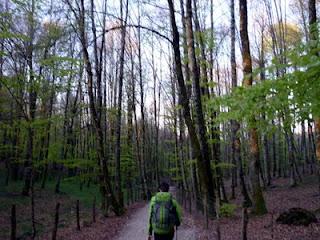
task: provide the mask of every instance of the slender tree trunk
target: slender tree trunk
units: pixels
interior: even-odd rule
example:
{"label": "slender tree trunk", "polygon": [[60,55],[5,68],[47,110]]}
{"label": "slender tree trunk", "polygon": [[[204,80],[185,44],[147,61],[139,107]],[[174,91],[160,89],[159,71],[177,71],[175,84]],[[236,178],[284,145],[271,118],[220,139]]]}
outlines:
{"label": "slender tree trunk", "polygon": [[[136,134],[135,133],[136,144],[136,148],[139,170],[140,174],[140,182],[142,189],[142,197],[145,201],[147,196],[146,182],[145,175],[143,170],[141,152],[141,148],[139,136],[138,122],[137,119],[136,109],[135,102],[133,108],[135,126],[135,130]],[[133,92],[134,94],[134,89]]]}
{"label": "slender tree trunk", "polygon": [[[155,180],[158,186],[160,185],[159,166],[159,156],[158,158],[159,150],[159,133],[158,118],[159,118],[157,106],[157,76],[156,67],[154,59],[154,54],[153,35],[152,38],[152,62],[153,82],[153,101],[154,121],[154,130],[155,134],[154,139],[154,146],[153,163],[155,167]],[[159,107],[160,105],[160,85],[161,83],[159,82],[159,91],[158,95]],[[160,75],[160,79],[159,81],[161,80],[161,76]],[[160,59],[160,63],[161,61],[163,59]]]}
{"label": "slender tree trunk", "polygon": [[[272,157],[273,161],[272,176],[275,177],[276,177],[277,167],[277,162],[276,145],[276,135],[274,132],[272,135]],[[275,123],[273,119],[272,120],[271,122],[274,127],[275,125]]]}
{"label": "slender tree trunk", "polygon": [[316,137],[316,154],[318,165],[318,173],[319,189],[319,194],[320,192],[320,118],[316,118],[315,121]]}
{"label": "slender tree trunk", "polygon": [[285,135],[287,143],[288,149],[288,157],[290,170],[289,168],[290,176],[291,183],[290,181],[290,186],[293,187],[297,186],[297,179],[294,168],[294,155],[293,143],[290,141],[292,140],[289,135],[286,129],[285,131]]}
{"label": "slender tree trunk", "polygon": [[[215,96],[213,90],[210,97],[209,91],[208,82],[207,65],[206,63],[207,61],[205,45],[203,37],[203,33],[201,30],[197,12],[197,1],[193,0],[194,10],[194,21],[195,31],[199,36],[199,44],[201,55],[198,65],[201,65],[198,68],[200,87],[201,85],[201,93],[202,97],[207,97],[208,99],[211,97],[214,98]],[[211,114],[209,122],[212,126],[210,130],[211,132],[211,137],[214,142],[212,145],[212,157],[215,164],[219,166],[216,169],[215,179],[214,183],[217,189],[221,190],[223,196],[223,200],[227,203],[227,197],[225,192],[222,169],[219,167],[220,159],[220,138],[219,134],[220,130],[218,126],[214,126],[215,121],[218,115],[217,111],[215,111]],[[208,148],[209,150],[209,145]]]}
{"label": "slender tree trunk", "polygon": [[302,22],[303,26],[304,33],[306,42],[310,41],[309,40],[308,27],[306,14],[304,9],[304,5],[305,1],[301,0],[298,0],[299,8],[299,9],[301,13]]}
{"label": "slender tree trunk", "polygon": [[[269,142],[267,134],[263,134],[262,138],[263,148],[264,149],[263,153],[264,159],[266,166],[266,185],[269,186],[271,185],[271,162],[269,150]],[[261,81],[265,81],[266,77],[265,76],[265,45],[264,41],[265,27],[263,24],[261,27],[261,48],[259,56],[259,67],[261,72],[260,73],[260,79]],[[262,113],[262,117],[264,121],[268,121],[268,120],[265,113]]]}
{"label": "slender tree trunk", "polygon": [[186,192],[190,192],[190,188],[188,187],[186,175],[185,165],[185,161],[184,144],[184,140],[185,140],[184,136],[185,128],[181,110],[180,109],[178,113],[179,121],[179,131],[180,129],[179,136],[179,158],[180,164],[181,170],[180,168],[181,173],[183,186],[183,190]]}
{"label": "slender tree trunk", "polygon": [[31,5],[31,12],[28,13],[28,17],[29,23],[28,30],[30,39],[27,46],[27,62],[29,73],[29,78],[30,78],[29,82],[30,86],[29,99],[29,105],[28,128],[27,148],[26,151],[26,160],[24,165],[25,169],[25,173],[24,177],[25,179],[23,189],[21,194],[25,196],[29,195],[29,191],[31,186],[32,168],[33,169],[32,163],[33,159],[33,145],[34,131],[33,122],[35,118],[36,109],[37,91],[36,93],[33,65],[33,51],[34,29],[35,21],[34,17],[35,7],[35,2],[36,1],[32,0]]}
{"label": "slender tree trunk", "polygon": [[59,213],[60,203],[56,203],[55,214],[54,222],[54,226],[52,234],[52,240],[56,240],[57,236],[57,233],[59,221]]}
{"label": "slender tree trunk", "polygon": [[[236,140],[237,137],[240,145],[240,140],[237,135],[237,132],[239,128],[239,124],[235,120],[231,120],[232,136],[232,162],[233,166],[232,169],[232,182],[231,184],[232,194],[231,198],[234,199],[235,197],[235,190],[237,183],[237,163],[242,165],[242,163],[240,163],[240,158],[239,160],[240,155],[236,155],[236,144],[237,138]],[[235,6],[234,0],[230,0],[231,24],[230,29],[231,27],[231,50],[230,54],[231,68],[232,88],[238,87],[237,86],[237,76],[236,65],[235,44],[235,35],[236,31],[235,26],[235,15],[234,4]]]}
{"label": "slender tree trunk", "polygon": [[11,210],[11,223],[10,240],[16,240],[16,229],[17,231],[16,227],[17,229],[16,222],[16,206],[17,205],[13,204]]}
{"label": "slender tree trunk", "polygon": [[206,192],[206,196],[204,199],[204,207],[208,209],[209,213],[214,217],[214,209],[215,199],[213,182],[213,178],[211,170],[211,166],[209,156],[210,156],[205,123],[202,102],[201,97],[200,76],[200,72],[195,53],[194,39],[192,23],[192,7],[191,0],[187,0],[186,5],[186,25],[187,41],[188,51],[189,67],[191,71],[191,76],[193,87],[194,92],[195,116],[198,132],[199,137],[200,149],[203,161],[206,166],[206,174],[209,178],[210,184],[202,190]]}
{"label": "slender tree trunk", "polygon": [[[181,58],[179,46],[179,35],[176,23],[174,12],[174,5],[172,0],[168,0],[168,3],[170,11],[170,16],[173,38],[173,46],[175,62],[177,79],[179,87],[179,91],[181,103],[185,120],[188,130],[192,146],[193,154],[196,156],[199,173],[201,188],[202,193],[205,206],[209,204],[208,208],[214,212],[214,197],[213,182],[212,175],[210,167],[210,163],[203,158],[201,150],[200,145],[194,125],[194,124],[191,118],[190,110],[187,92],[184,80],[182,71]],[[189,1],[188,6],[189,25],[191,22],[191,1]],[[196,83],[198,91],[198,94],[200,94],[199,82]],[[196,70],[196,66],[192,66],[195,68],[192,70]],[[192,29],[189,29],[190,33],[192,32]],[[192,53],[192,49],[190,49],[190,54]],[[202,111],[202,108],[197,110]],[[201,137],[205,138],[205,135]],[[208,157],[209,155],[205,156]]]}
{"label": "slender tree trunk", "polygon": [[309,167],[309,161],[307,152],[306,135],[305,122],[304,119],[301,123],[301,147],[300,151],[302,156],[303,164],[303,174],[305,174],[305,169],[308,165]]}
{"label": "slender tree trunk", "polygon": [[35,204],[34,197],[35,199],[34,192],[34,175],[32,170],[31,177],[31,183],[30,187],[31,193],[31,215],[32,231],[32,239],[35,239],[37,232],[36,228],[35,211]]}
{"label": "slender tree trunk", "polygon": [[[182,36],[183,44],[183,55],[185,59],[187,58],[188,54],[186,31],[186,19],[184,7],[184,0],[180,0],[181,19],[182,23],[183,32]],[[184,65],[184,74],[185,80],[190,80],[190,70],[188,66],[188,62],[186,60],[181,63]],[[186,87],[187,95],[190,99],[192,94],[192,89],[191,84],[187,84]]]}
{"label": "slender tree trunk", "polygon": [[175,179],[177,176],[181,176],[180,172],[181,166],[179,166],[178,146],[178,133],[177,126],[178,128],[177,113],[177,107],[176,96],[175,85],[173,77],[171,77],[172,100],[173,110],[173,126],[174,144],[174,154],[175,164],[174,168],[178,169],[177,170],[174,177]]}
{"label": "slender tree trunk", "polygon": [[[133,51],[131,46],[130,51],[131,73],[131,79],[128,83],[127,88],[127,97],[128,95],[127,104],[127,139],[128,153],[129,155],[132,159],[132,166],[135,166],[133,160],[133,120],[134,100],[134,85],[135,83],[134,66]],[[133,192],[133,174],[129,168],[128,173],[128,175],[126,181],[128,189],[129,195],[129,199],[131,199],[131,203],[133,203],[134,199]]]}
{"label": "slender tree trunk", "polygon": [[[186,23],[184,7],[184,1],[180,0],[181,19],[182,23],[183,33],[182,37],[183,43],[183,55],[186,56],[188,55],[187,45],[186,34]],[[180,151],[183,152],[182,150],[183,146],[182,140],[181,138],[183,138],[184,128],[185,124],[183,118],[183,111],[181,108],[179,112],[180,129]],[[185,64],[184,71],[184,80],[186,79],[190,79],[190,70],[187,64]],[[191,97],[191,89],[190,84],[186,87],[187,95]],[[197,186],[193,185],[189,190],[194,189],[194,194],[199,195],[195,193],[197,192],[198,194]],[[183,105],[182,104],[181,94],[178,94],[178,99],[179,105]],[[190,202],[191,200],[191,192],[190,194]],[[179,87],[177,83],[177,88]],[[190,172],[193,174],[193,171]]]}
{"label": "slender tree trunk", "polygon": [[115,148],[116,170],[116,187],[117,195],[119,203],[122,207],[124,206],[121,179],[120,153],[121,151],[121,128],[122,106],[122,98],[123,86],[124,64],[124,58],[126,38],[126,29],[125,27],[127,19],[128,13],[128,0],[126,2],[125,16],[125,20],[123,20],[123,5],[122,1],[120,2],[121,14],[121,44],[120,61],[119,78],[118,85],[119,83],[118,96],[117,116],[116,131],[116,143]]}
{"label": "slender tree trunk", "polygon": [[[49,87],[50,89],[49,107],[48,112],[46,117],[48,118],[48,122],[46,125],[45,132],[45,136],[43,137],[42,144],[43,142],[41,151],[42,155],[41,159],[44,159],[46,162],[44,166],[43,174],[42,179],[41,188],[44,189],[47,178],[48,170],[48,165],[47,161],[49,152],[50,140],[50,135],[51,123],[52,123],[51,119],[53,112],[53,108],[55,93],[54,85],[55,83],[55,74],[53,74],[52,79],[52,80]],[[39,74],[40,76],[42,75],[40,74]]]}
{"label": "slender tree trunk", "polygon": [[[317,17],[316,0],[310,0],[308,1],[309,13],[309,31],[312,48],[317,48],[316,42],[319,40],[319,33],[317,25]],[[318,174],[319,186],[319,194],[320,192],[320,116],[316,115],[315,117],[314,115],[315,128],[315,132],[316,136],[315,141],[315,148],[316,156],[318,167],[317,176]],[[314,55],[319,56],[319,51],[316,51]]]}
{"label": "slender tree trunk", "polygon": [[248,214],[247,207],[243,207],[242,212],[242,223],[241,236],[241,240],[247,240],[247,230],[249,218]]}
{"label": "slender tree trunk", "polygon": [[[260,152],[258,140],[258,133],[256,127],[250,125],[249,134],[249,143],[250,159],[251,181],[253,189],[253,210],[256,214],[261,215],[266,213],[267,211],[260,183],[259,168],[260,170],[260,156],[259,152]],[[244,76],[243,85],[247,88],[251,87],[253,82],[252,71],[252,63],[249,44],[248,32],[247,27],[248,27],[247,6],[247,0],[239,0],[240,8],[240,31],[242,50],[243,66],[243,70]],[[255,116],[252,116],[249,125],[254,124],[256,121]]]}
{"label": "slender tree trunk", "polygon": [[[138,29],[138,41],[139,43],[138,48],[139,68],[139,76],[140,96],[140,103],[141,123],[142,127],[141,140],[141,152],[140,156],[141,162],[141,166],[143,174],[142,181],[143,179],[143,188],[145,189],[145,193],[147,193],[149,188],[148,187],[147,183],[148,181],[146,173],[146,145],[145,147],[146,140],[145,119],[144,95],[144,86],[142,72],[142,65],[141,44],[141,32],[139,27]],[[138,21],[138,25],[140,25],[140,6],[139,8]]]}

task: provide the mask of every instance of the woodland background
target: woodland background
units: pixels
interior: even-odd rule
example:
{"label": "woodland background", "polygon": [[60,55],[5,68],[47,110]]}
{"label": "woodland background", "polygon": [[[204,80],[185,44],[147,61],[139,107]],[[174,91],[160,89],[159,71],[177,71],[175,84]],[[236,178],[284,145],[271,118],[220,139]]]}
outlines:
{"label": "woodland background", "polygon": [[64,217],[66,226],[74,213],[75,202],[79,199],[85,217],[91,214],[91,208],[105,216],[124,214],[126,207],[140,200],[147,200],[163,179],[178,187],[178,197],[187,210],[197,210],[206,218],[219,217],[220,207],[233,208],[228,202],[236,197],[240,207],[258,215],[265,215],[268,210],[263,192],[274,188],[278,180],[288,179],[284,187],[311,186],[314,191],[313,197],[320,193],[320,87],[319,30],[317,12],[320,3],[314,0],[204,1],[198,0],[162,1],[122,0],[118,1],[70,0],[45,1],[39,0],[1,0],[0,5],[0,207],[1,216],[0,238],[8,237],[12,204],[22,211],[30,212],[18,218],[18,233],[34,237],[49,230],[46,224],[54,213],[54,204],[62,201],[60,212],[72,214]]}

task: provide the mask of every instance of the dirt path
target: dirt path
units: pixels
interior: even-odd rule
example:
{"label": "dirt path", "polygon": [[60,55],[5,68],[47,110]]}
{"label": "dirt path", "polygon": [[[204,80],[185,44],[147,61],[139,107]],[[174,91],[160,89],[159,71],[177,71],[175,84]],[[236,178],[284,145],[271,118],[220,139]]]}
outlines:
{"label": "dirt path", "polygon": [[[146,206],[140,209],[129,218],[126,224],[120,232],[119,236],[114,239],[119,240],[142,240],[147,239],[148,234],[147,231],[148,204]],[[185,224],[181,224],[183,225],[179,227],[177,237],[178,240],[196,240],[196,236],[194,227]],[[173,192],[174,192],[174,189],[169,189]]]}
{"label": "dirt path", "polygon": [[[147,219],[148,205],[140,209],[139,209],[139,210],[129,218],[126,224],[120,232],[120,235],[115,239],[118,240],[142,240],[147,239]],[[187,240],[194,240],[196,239],[195,234],[195,229],[194,229],[190,226],[189,226],[182,224],[183,225],[179,227],[178,232],[178,238],[176,239]]]}

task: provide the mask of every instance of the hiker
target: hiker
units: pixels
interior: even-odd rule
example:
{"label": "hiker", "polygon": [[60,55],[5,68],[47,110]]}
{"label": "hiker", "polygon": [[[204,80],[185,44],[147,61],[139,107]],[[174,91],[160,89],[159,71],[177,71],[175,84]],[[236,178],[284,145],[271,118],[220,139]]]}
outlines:
{"label": "hiker", "polygon": [[154,233],[154,240],[173,240],[175,232],[175,226],[177,230],[177,228],[181,222],[181,208],[175,199],[173,199],[172,194],[168,192],[169,190],[169,183],[164,182],[159,185],[159,191],[156,195],[151,198],[149,209],[148,226],[148,234],[149,232],[148,240],[152,240],[152,233]]}

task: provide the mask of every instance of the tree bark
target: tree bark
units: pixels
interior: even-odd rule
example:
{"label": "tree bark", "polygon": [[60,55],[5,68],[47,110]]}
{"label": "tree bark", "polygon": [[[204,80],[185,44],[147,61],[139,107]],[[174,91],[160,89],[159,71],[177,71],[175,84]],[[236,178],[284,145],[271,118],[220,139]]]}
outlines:
{"label": "tree bark", "polygon": [[10,240],[16,240],[16,206],[17,205],[13,204],[11,210],[11,227]]}
{"label": "tree bark", "polygon": [[[253,189],[253,210],[255,214],[261,215],[267,213],[265,202],[260,184],[260,176],[259,172],[260,168],[260,161],[259,157],[260,153],[257,128],[255,127],[256,121],[255,116],[251,116],[249,124],[249,145],[250,159],[251,181]],[[248,32],[247,27],[248,27],[247,6],[247,0],[239,0],[240,8],[240,33],[242,50],[243,66],[243,72],[244,76],[243,83],[244,87],[248,88],[252,86],[253,79],[252,74],[252,63],[249,44]]]}
{"label": "tree bark", "polygon": [[116,187],[117,195],[119,203],[122,207],[124,206],[123,197],[121,178],[121,168],[120,164],[121,158],[120,159],[121,145],[121,128],[122,106],[122,98],[123,86],[124,64],[124,58],[126,38],[126,30],[125,26],[127,21],[128,11],[128,0],[126,1],[125,18],[124,20],[123,18],[123,3],[124,2],[120,1],[121,15],[121,25],[125,27],[121,27],[121,40],[120,61],[119,74],[119,78],[118,85],[119,83],[118,96],[117,112],[116,135],[115,155],[116,165]]}
{"label": "tree bark", "polygon": [[248,216],[247,207],[243,207],[242,212],[242,223],[241,236],[241,240],[247,240],[247,230],[249,218]]}
{"label": "tree bark", "polygon": [[34,17],[35,11],[35,2],[36,1],[32,0],[31,5],[31,12],[28,12],[28,30],[30,39],[27,44],[26,54],[30,80],[29,81],[30,86],[29,99],[29,112],[27,121],[28,123],[28,133],[26,154],[26,158],[24,166],[25,168],[24,178],[25,178],[24,184],[22,192],[22,195],[27,196],[29,195],[29,191],[31,186],[31,174],[33,166],[32,167],[33,155],[33,149],[34,141],[33,143],[34,133],[33,122],[35,118],[36,109],[37,93],[34,85],[35,83],[33,65],[33,47],[34,49],[33,43],[35,31],[34,29],[35,21]]}
{"label": "tree bark", "polygon": [[[230,56],[231,68],[232,88],[238,87],[237,86],[237,76],[236,65],[235,44],[236,33],[235,24],[235,6],[234,0],[230,0],[230,9],[231,17],[230,21],[231,41],[231,49]],[[232,162],[233,166],[232,171],[232,181],[231,185],[232,193],[231,198],[234,199],[235,197],[235,188],[237,184],[237,163],[242,164],[239,160],[240,155],[236,155],[236,148],[235,150],[236,144],[237,132],[239,128],[236,127],[239,125],[235,120],[231,120],[232,136]]]}
{"label": "tree bark", "polygon": [[56,203],[55,215],[54,222],[54,226],[52,234],[52,240],[56,240],[57,235],[57,231],[59,222],[59,213],[60,203]]}
{"label": "tree bark", "polygon": [[[173,46],[176,69],[177,81],[178,81],[181,104],[183,109],[183,113],[188,130],[192,146],[193,152],[197,160],[197,164],[200,180],[201,188],[204,204],[214,214],[214,199],[213,180],[211,171],[210,162],[206,161],[209,155],[206,155],[206,158],[203,157],[199,141],[194,124],[191,118],[189,103],[186,87],[184,81],[182,70],[181,58],[179,46],[179,35],[176,23],[174,12],[174,5],[172,0],[168,0],[168,3],[170,11],[170,16],[173,38]],[[191,20],[191,2],[192,1],[188,0],[188,16],[189,28],[191,27],[188,31],[189,31],[189,44],[193,44],[192,34],[192,26],[190,26]],[[198,98],[200,95],[200,90],[199,83],[196,78],[194,83],[198,93]],[[191,48],[189,53],[192,58],[195,58],[194,53]],[[193,64],[193,71],[197,74],[196,66]],[[206,135],[202,135],[202,140],[206,139]],[[202,107],[201,106],[201,102],[198,102],[198,106]],[[203,110],[202,109],[198,109],[199,113]],[[201,119],[201,116],[198,117]],[[202,147],[206,147],[202,145]]]}
{"label": "tree bark", "polygon": [[[317,42],[319,38],[318,33],[319,35],[317,24],[317,23],[316,0],[310,0],[308,1],[309,11],[309,30],[310,38],[312,49],[317,48],[316,42]],[[318,167],[317,176],[318,174],[319,184],[319,194],[320,192],[320,116],[314,116],[315,128],[315,135],[316,133],[315,142],[315,149]],[[315,52],[315,55],[319,56],[319,51]]]}
{"label": "tree bark", "polygon": [[[146,141],[145,120],[144,96],[144,86],[142,72],[142,65],[141,44],[141,30],[142,29],[138,28],[138,45],[139,75],[140,96],[140,107],[142,131],[141,136],[141,147],[140,145],[141,150],[140,157],[142,173],[142,179],[143,189],[145,189],[144,194],[144,198],[146,198],[147,197],[148,187],[147,183],[148,181],[146,173],[146,162],[145,164],[146,156],[146,147],[145,145]],[[140,17],[141,19],[140,12],[140,7],[139,5],[138,24],[139,26],[140,24]]]}

